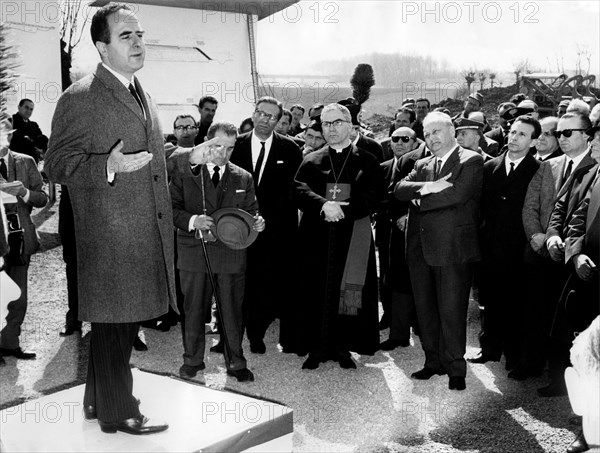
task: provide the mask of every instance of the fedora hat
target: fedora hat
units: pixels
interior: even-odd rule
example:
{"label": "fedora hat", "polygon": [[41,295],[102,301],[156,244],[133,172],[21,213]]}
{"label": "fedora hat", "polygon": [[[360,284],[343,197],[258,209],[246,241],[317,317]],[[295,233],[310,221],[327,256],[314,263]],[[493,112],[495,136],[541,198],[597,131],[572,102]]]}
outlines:
{"label": "fedora hat", "polygon": [[211,215],[215,223],[214,232],[218,239],[229,248],[237,250],[244,249],[253,243],[258,236],[258,232],[252,228],[255,221],[254,217],[246,211],[236,208],[223,208],[216,211]]}

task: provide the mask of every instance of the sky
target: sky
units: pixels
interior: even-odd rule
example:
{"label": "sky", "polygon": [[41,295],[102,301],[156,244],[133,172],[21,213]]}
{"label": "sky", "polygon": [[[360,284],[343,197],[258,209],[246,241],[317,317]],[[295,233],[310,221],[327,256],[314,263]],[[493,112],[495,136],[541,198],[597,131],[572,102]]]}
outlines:
{"label": "sky", "polygon": [[472,68],[511,72],[515,65],[526,58],[535,69],[556,71],[556,60],[563,60],[565,70],[575,69],[577,46],[587,49],[592,55],[591,73],[598,74],[600,61],[600,2],[594,1],[404,1],[347,0],[329,1],[303,0],[281,12],[260,21],[258,25],[258,66],[262,74],[302,74],[318,72],[318,61],[340,59],[377,52],[428,55],[436,59],[445,59],[450,66],[460,70]]}

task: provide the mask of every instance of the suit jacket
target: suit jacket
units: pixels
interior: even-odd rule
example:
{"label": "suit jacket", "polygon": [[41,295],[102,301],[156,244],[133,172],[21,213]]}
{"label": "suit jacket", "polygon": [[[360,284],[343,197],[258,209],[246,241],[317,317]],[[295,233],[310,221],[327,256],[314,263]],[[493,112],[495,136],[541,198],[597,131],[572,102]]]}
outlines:
{"label": "suit jacket", "polygon": [[[136,101],[125,86],[100,63],[95,72],[71,85],[59,99],[52,123],[52,132],[44,168],[51,180],[68,186],[74,215],[78,264],[79,314],[81,320],[107,323],[134,322],[157,318],[167,311],[169,302],[176,309],[172,207],[167,182],[167,170],[163,137],[155,105],[136,80],[136,86],[146,113],[145,118]],[[108,184],[106,168],[109,151],[119,139],[123,141],[123,153],[146,150],[154,156],[151,162],[140,170],[129,173],[117,173],[112,184]],[[189,156],[182,154],[176,158],[189,160]],[[174,168],[186,168],[182,163]],[[191,177],[191,171],[187,163],[187,172]]]}
{"label": "suit jacket", "polygon": [[416,247],[421,247],[426,263],[430,266],[441,266],[478,261],[481,257],[477,237],[479,204],[481,193],[483,158],[477,153],[463,148],[457,145],[440,171],[439,178],[453,173],[448,180],[454,186],[438,193],[421,196],[420,191],[426,182],[434,180],[435,157],[431,156],[417,161],[411,173],[396,185],[394,192],[397,198],[403,201],[420,199],[420,208],[411,203],[409,212],[407,232],[407,260],[410,265],[411,257],[417,256]]}
{"label": "suit jacket", "polygon": [[571,176],[565,183],[558,194],[556,203],[550,217],[546,234],[546,240],[553,236],[559,236],[563,241],[566,237],[569,222],[573,214],[587,193],[594,180],[598,165],[594,160],[592,164],[588,159],[588,164],[584,166],[580,165],[576,171],[572,172]]}
{"label": "suit jacket", "polygon": [[368,152],[372,154],[377,158],[378,162],[382,163],[384,160],[384,154],[382,146],[373,139],[367,137],[362,134],[360,134],[356,144],[357,147],[363,149]]}
{"label": "suit jacket", "polygon": [[506,140],[507,134],[501,127],[497,127],[485,133],[484,132],[484,136],[493,140],[498,143],[498,148],[495,150],[496,154],[492,154],[488,149],[488,154],[492,155],[493,157],[497,157],[498,153],[499,153],[501,148],[506,144]]}
{"label": "suit jacket", "polygon": [[573,256],[584,252],[597,266],[600,264],[600,177],[596,170],[596,176],[589,190],[570,220],[568,225],[567,236],[565,242],[565,262],[569,262]]}
{"label": "suit jacket", "polygon": [[46,151],[48,144],[48,139],[42,132],[37,122],[31,121],[32,120],[26,121],[17,113],[12,116],[13,126],[15,130],[11,139],[10,148],[15,151],[33,157],[36,162],[40,160],[41,156],[39,151],[36,150],[36,148]]}
{"label": "suit jacket", "polygon": [[[193,272],[207,272],[206,264],[200,239],[195,239],[195,231],[189,231],[189,223],[192,216],[203,214],[203,192],[206,205],[206,214],[210,216],[217,210],[223,208],[238,208],[255,215],[258,209],[252,176],[248,172],[233,164],[229,163],[224,168],[218,187],[214,187],[207,167],[203,166],[202,170],[203,174],[192,178],[174,177],[170,184],[170,191],[173,205],[174,225],[178,228],[177,233],[178,269]],[[233,250],[218,240],[214,242],[207,242],[206,246],[213,272],[218,273],[239,273],[245,271],[246,263],[246,249]]]}
{"label": "suit jacket", "polygon": [[5,206],[6,212],[10,213],[16,209],[21,227],[24,231],[23,236],[24,241],[23,246],[23,255],[30,255],[36,252],[39,247],[39,241],[36,229],[31,218],[31,214],[33,207],[42,208],[46,205],[48,198],[42,188],[43,184],[42,178],[38,170],[36,163],[32,157],[9,150],[7,156],[8,181],[20,181],[31,192],[27,203],[18,196],[16,206],[9,204]]}
{"label": "suit jacket", "polygon": [[481,208],[483,224],[481,238],[483,256],[484,260],[498,260],[509,263],[522,260],[525,249],[526,239],[522,218],[523,205],[529,184],[540,164],[528,152],[523,159],[509,177],[506,172],[505,163],[505,153],[484,164],[484,173]]}
{"label": "suit jacket", "polygon": [[0,257],[4,257],[8,253],[7,230],[6,220],[3,203],[0,203]]}
{"label": "suit jacket", "polygon": [[[564,183],[563,177],[567,163],[567,156],[563,155],[558,157],[543,161],[530,182],[525,199],[522,214],[522,219],[526,237],[529,239],[535,234],[545,234],[551,214],[557,199],[557,195]],[[595,163],[588,153],[580,163],[573,171],[586,167]],[[548,256],[548,252],[545,246],[538,253],[543,256]]]}
{"label": "suit jacket", "polygon": [[[298,146],[290,139],[274,132],[272,145],[259,183],[255,184],[256,194],[261,214],[266,222],[265,229],[251,248],[260,248],[261,244],[268,247],[272,252],[285,254],[286,245],[290,245],[297,231],[298,220],[297,209],[290,200],[293,179],[302,159]],[[251,144],[252,132],[238,136],[230,161],[252,174],[253,170]]]}

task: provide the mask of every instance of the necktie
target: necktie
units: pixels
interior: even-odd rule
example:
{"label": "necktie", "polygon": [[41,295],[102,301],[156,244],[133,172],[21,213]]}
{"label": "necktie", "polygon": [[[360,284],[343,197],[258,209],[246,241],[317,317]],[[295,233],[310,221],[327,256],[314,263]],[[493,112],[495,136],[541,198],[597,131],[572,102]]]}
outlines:
{"label": "necktie", "polygon": [[265,152],[265,142],[261,142],[261,148],[257,162],[255,167],[253,176],[254,178],[255,184],[258,184],[260,173],[261,168],[263,163]]}
{"label": "necktie", "polygon": [[514,162],[510,162],[510,169],[507,176],[509,176],[510,177],[514,171],[515,167],[515,163]]}
{"label": "necktie", "polygon": [[141,110],[142,115],[144,115],[144,110],[143,105],[137,91],[132,83],[131,82],[128,86],[128,88],[130,92],[138,104]]}
{"label": "necktie", "polygon": [[1,159],[0,160],[0,175],[6,180],[8,180],[7,165],[6,167],[5,159],[3,158]]}
{"label": "necktie", "polygon": [[572,171],[573,164],[573,160],[569,160],[563,179],[563,183],[568,179]]}
{"label": "necktie", "polygon": [[212,182],[215,188],[218,186],[220,179],[219,170],[220,172],[220,167],[216,166],[214,168],[214,172],[211,179],[212,179]]}
{"label": "necktie", "polygon": [[441,168],[442,161],[439,159],[437,159],[436,164],[434,175],[434,180],[437,180],[439,176]]}

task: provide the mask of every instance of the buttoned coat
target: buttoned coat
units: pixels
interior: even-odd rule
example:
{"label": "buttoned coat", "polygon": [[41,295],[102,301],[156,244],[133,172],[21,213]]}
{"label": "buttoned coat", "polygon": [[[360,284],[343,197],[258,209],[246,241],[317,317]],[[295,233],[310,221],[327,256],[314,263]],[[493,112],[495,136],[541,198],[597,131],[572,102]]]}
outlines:
{"label": "buttoned coat", "polygon": [[[170,185],[170,190],[173,204],[174,224],[177,228],[178,269],[191,272],[207,272],[207,268],[201,241],[195,237],[195,230],[189,231],[189,223],[192,216],[205,214],[202,206],[206,205],[206,215],[210,216],[217,210],[223,208],[238,208],[248,212],[254,216],[258,211],[259,206],[256,199],[253,180],[251,174],[236,165],[228,163],[224,169],[219,185],[215,189],[206,166],[202,168],[202,174],[192,178],[173,178]],[[246,270],[246,249],[237,250],[231,249],[218,240],[215,242],[207,242],[206,246],[209,256],[212,272],[217,273],[239,273]]]}
{"label": "buttoned coat", "polygon": [[411,203],[409,214],[407,232],[407,260],[410,266],[412,245],[421,246],[424,259],[429,266],[442,266],[454,264],[474,262],[480,260],[480,253],[477,233],[479,204],[481,194],[483,157],[477,153],[457,146],[440,170],[439,179],[450,174],[448,181],[454,186],[439,192],[421,197],[420,192],[425,182],[434,181],[435,156],[431,156],[417,161],[411,173],[396,185],[394,191],[396,198],[406,201],[420,198],[420,208]]}
{"label": "buttoned coat", "polygon": [[[167,182],[167,169],[163,139],[156,108],[149,95],[144,92],[136,78],[136,88],[142,100],[146,118],[126,87],[100,63],[95,72],[70,86],[59,99],[52,124],[52,132],[45,162],[46,172],[51,180],[68,186],[74,215],[78,261],[79,313],[80,320],[103,323],[136,322],[155,318],[167,312],[169,302],[176,309],[172,207]],[[106,166],[110,150],[120,139],[123,143],[123,153],[127,154],[145,150],[153,155],[151,162],[140,170],[129,173],[117,173],[112,184],[108,183]],[[189,159],[186,154],[177,158]],[[186,168],[178,163],[177,168]]]}
{"label": "buttoned coat", "polygon": [[[542,162],[529,184],[523,207],[522,218],[526,237],[529,239],[535,234],[545,234],[551,214],[557,200],[557,196],[565,181],[563,177],[566,167],[568,158],[565,154]],[[574,172],[581,168],[594,164],[595,162],[588,153],[573,171]],[[537,253],[543,256],[549,256],[547,249],[544,245]]]}
{"label": "buttoned coat", "polygon": [[26,203],[21,197],[17,197],[17,212],[19,219],[20,226],[23,230],[23,255],[30,255],[36,252],[39,247],[39,240],[35,226],[32,221],[31,214],[33,207],[42,208],[46,205],[48,198],[46,194],[43,190],[43,182],[34,159],[30,156],[9,150],[7,154],[7,159],[8,181],[20,181],[30,192],[29,198]]}

